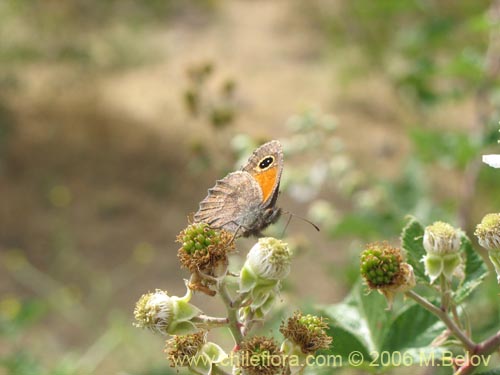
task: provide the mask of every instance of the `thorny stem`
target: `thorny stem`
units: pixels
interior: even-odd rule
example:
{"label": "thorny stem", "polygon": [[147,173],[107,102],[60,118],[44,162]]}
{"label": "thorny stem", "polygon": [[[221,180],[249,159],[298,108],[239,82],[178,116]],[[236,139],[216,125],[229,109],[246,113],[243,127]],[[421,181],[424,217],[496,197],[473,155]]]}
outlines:
{"label": "thorny stem", "polygon": [[240,323],[238,319],[237,314],[238,305],[234,303],[231,297],[227,288],[225,279],[220,282],[218,286],[218,291],[226,307],[228,315],[229,328],[235,341],[236,345],[240,344],[243,338],[243,336],[240,327]]}
{"label": "thorny stem", "polygon": [[468,337],[465,334],[455,323],[446,312],[439,308],[434,305],[426,299],[421,296],[413,291],[409,291],[404,294],[415,301],[427,310],[431,312],[441,319],[448,328],[464,346],[469,352],[474,353],[477,345]]}

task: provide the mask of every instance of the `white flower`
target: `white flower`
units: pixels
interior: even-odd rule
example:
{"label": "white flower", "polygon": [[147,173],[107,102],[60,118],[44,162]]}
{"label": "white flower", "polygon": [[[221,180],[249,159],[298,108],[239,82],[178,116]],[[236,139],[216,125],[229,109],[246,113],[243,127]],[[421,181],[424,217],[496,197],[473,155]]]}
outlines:
{"label": "white flower", "polygon": [[500,168],[500,155],[498,154],[492,154],[488,155],[483,155],[482,160],[484,163],[494,168]]}
{"label": "white flower", "polygon": [[250,250],[247,256],[247,264],[256,275],[263,279],[270,280],[282,280],[290,273],[291,254],[287,244],[285,242],[272,238],[261,238]]}
{"label": "white flower", "polygon": [[153,293],[148,293],[143,295],[136,304],[134,314],[136,321],[134,325],[140,328],[146,328],[154,332],[165,335],[182,334],[186,334],[196,330],[196,325],[190,320],[201,313],[199,309],[189,303],[191,296],[189,289],[185,297],[170,296],[164,291],[158,289]]}
{"label": "white flower", "polygon": [[500,250],[500,213],[491,213],[486,215],[485,215],[480,224],[477,225],[475,233],[478,239],[479,244],[483,247],[488,250]]}
{"label": "white flower", "polygon": [[430,226],[426,226],[423,239],[423,245],[427,253],[434,254],[442,256],[446,254],[455,253],[459,252],[461,241],[460,236],[460,232],[447,223],[437,221]]}

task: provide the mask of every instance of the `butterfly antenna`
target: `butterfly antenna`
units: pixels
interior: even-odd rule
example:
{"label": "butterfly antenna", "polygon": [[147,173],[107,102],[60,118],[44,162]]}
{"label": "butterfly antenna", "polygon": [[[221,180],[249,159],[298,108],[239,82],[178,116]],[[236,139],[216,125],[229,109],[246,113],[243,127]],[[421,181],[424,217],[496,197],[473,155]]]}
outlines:
{"label": "butterfly antenna", "polygon": [[295,214],[289,211],[283,211],[284,213],[289,215],[289,218],[285,227],[285,230],[293,217],[299,218],[300,219],[308,223],[314,227],[319,233],[320,229],[316,224],[315,224],[309,220],[301,216]]}
{"label": "butterfly antenna", "polygon": [[289,216],[285,226],[282,232],[281,237],[282,239],[284,236],[288,226],[291,221],[292,217],[292,214],[289,212],[287,211],[284,213],[289,214]]}

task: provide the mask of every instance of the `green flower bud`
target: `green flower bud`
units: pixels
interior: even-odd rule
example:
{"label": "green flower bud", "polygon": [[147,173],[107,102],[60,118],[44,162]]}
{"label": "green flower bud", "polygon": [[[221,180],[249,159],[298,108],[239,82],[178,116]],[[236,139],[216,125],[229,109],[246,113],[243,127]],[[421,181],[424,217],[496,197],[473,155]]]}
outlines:
{"label": "green flower bud", "polygon": [[243,320],[250,316],[262,318],[271,308],[280,285],[280,281],[286,277],[290,271],[291,253],[287,244],[279,240],[272,238],[261,238],[252,248],[248,254],[247,259],[240,273],[240,293],[248,294],[241,305],[245,306],[239,310],[240,318]]}
{"label": "green flower bud", "polygon": [[428,254],[443,255],[453,253],[459,253],[461,241],[459,231],[450,225],[440,221],[438,221],[425,228],[423,243],[424,248]]}
{"label": "green flower bud", "polygon": [[258,336],[243,341],[238,352],[238,372],[243,375],[272,375],[281,374],[285,365],[285,359],[277,344],[273,339],[262,336]]}
{"label": "green flower bud", "polygon": [[206,223],[196,223],[190,225],[177,236],[177,242],[182,243],[182,247],[178,250],[178,257],[183,268],[188,268],[192,275],[189,287],[190,289],[201,291],[209,295],[215,295],[214,291],[210,289],[210,285],[214,284],[215,280],[219,279],[225,276],[227,272],[228,261],[227,254],[234,249],[233,235],[225,230],[218,230],[210,228]]}
{"label": "green flower bud", "polygon": [[403,262],[401,252],[399,249],[391,247],[386,243],[374,243],[368,245],[361,255],[361,260],[360,271],[362,276],[365,280],[370,289],[378,289],[396,284],[397,282],[400,271],[400,264]]}
{"label": "green flower bud", "polygon": [[405,292],[411,289],[415,286],[415,278],[412,266],[404,262],[402,256],[400,249],[392,247],[386,243],[369,244],[361,255],[361,264],[360,271],[366,283],[370,289],[376,289],[387,298],[388,305],[388,309],[391,309],[394,297],[399,292]]}
{"label": "green flower bud", "polygon": [[481,246],[488,250],[489,257],[496,271],[498,284],[500,284],[500,213],[492,213],[485,215],[480,224],[477,225],[475,233]]}
{"label": "green flower bud", "polygon": [[190,320],[202,313],[198,308],[190,304],[191,293],[189,292],[183,297],[170,296],[164,291],[158,289],[153,293],[149,293],[142,296],[136,304],[134,314],[136,321],[134,325],[140,328],[146,328],[150,330],[164,335],[185,334],[196,331],[196,325]]}
{"label": "green flower bud", "polygon": [[423,243],[424,248],[427,253],[422,260],[424,263],[425,271],[432,283],[443,274],[449,280],[463,262],[460,253],[461,238],[459,230],[446,223],[438,221],[425,228]]}
{"label": "green flower bud", "polygon": [[408,263],[402,262],[400,265],[400,271],[395,283],[392,285],[387,286],[379,289],[379,292],[384,295],[388,303],[388,311],[392,308],[394,297],[397,293],[403,293],[409,291],[415,287],[416,283],[413,267]]}
{"label": "green flower bud", "polygon": [[192,373],[206,375],[212,374],[213,365],[221,362],[228,356],[221,347],[211,342],[206,342],[206,333],[202,331],[197,333],[183,336],[175,336],[166,342],[165,351],[171,367],[187,367]]}

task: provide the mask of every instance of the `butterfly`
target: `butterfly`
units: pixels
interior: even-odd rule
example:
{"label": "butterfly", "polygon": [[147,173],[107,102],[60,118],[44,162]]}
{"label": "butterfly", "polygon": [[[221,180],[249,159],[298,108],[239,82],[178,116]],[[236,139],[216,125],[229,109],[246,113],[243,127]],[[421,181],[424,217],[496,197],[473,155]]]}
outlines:
{"label": "butterfly", "polygon": [[255,150],[241,170],[230,173],[222,179],[217,181],[215,187],[208,189],[208,194],[201,202],[198,209],[193,218],[195,223],[200,222],[207,223],[211,228],[223,229],[237,236],[247,237],[251,235],[260,236],[262,230],[279,219],[282,210],[276,206],[283,167],[283,151],[281,143],[275,139],[264,144]]}

